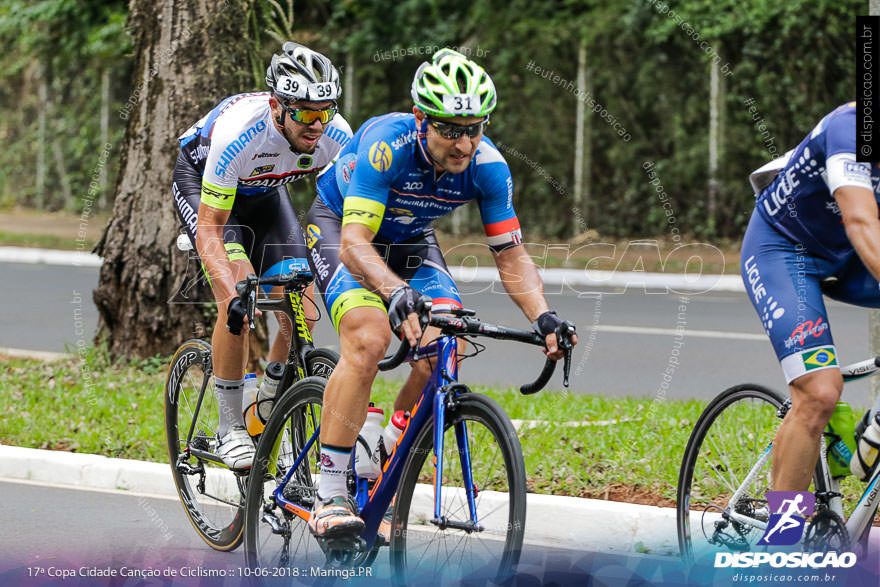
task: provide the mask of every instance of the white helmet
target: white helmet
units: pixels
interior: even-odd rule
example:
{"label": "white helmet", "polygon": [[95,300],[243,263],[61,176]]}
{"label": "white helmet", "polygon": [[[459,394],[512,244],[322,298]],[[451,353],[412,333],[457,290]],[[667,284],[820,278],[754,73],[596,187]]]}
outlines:
{"label": "white helmet", "polygon": [[342,94],[339,73],[327,57],[295,42],[285,42],[282,48],[282,53],[273,56],[266,74],[266,82],[269,88],[282,98],[289,101],[297,100],[318,101],[336,101]]}

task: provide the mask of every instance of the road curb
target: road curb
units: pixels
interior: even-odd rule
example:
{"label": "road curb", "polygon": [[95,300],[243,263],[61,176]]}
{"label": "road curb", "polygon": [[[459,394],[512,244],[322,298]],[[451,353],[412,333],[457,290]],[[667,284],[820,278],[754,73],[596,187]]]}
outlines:
{"label": "road curb", "polygon": [[[670,293],[693,294],[709,292],[729,292],[744,293],[745,289],[739,275],[664,273],[637,271],[621,271],[579,270],[550,268],[539,269],[547,294],[562,293],[567,288],[582,295],[588,295],[597,288],[633,288]],[[86,252],[27,248],[23,247],[0,247],[0,262],[59,265],[85,267],[101,267],[102,257]],[[468,284],[476,283],[490,287],[500,281],[496,267],[471,267],[460,265],[450,267],[450,271],[460,289],[468,291]],[[474,290],[466,293],[479,293]]]}
{"label": "road curb", "polygon": [[[622,553],[645,552],[664,555],[674,555],[678,552],[675,540],[675,513],[674,509],[607,501],[529,493],[527,504],[526,543],[551,543],[561,548]],[[33,481],[82,488],[129,491],[144,494],[172,497],[177,496],[169,465],[94,455],[0,445],[0,479]]]}

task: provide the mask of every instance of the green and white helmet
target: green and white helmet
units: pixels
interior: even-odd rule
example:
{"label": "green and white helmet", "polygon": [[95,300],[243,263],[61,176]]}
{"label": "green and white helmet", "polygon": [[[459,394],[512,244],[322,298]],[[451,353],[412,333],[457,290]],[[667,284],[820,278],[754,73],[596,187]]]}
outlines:
{"label": "green and white helmet", "polygon": [[469,116],[488,116],[495,108],[497,101],[495,87],[491,79],[484,69],[460,53],[445,47],[434,54],[431,62],[423,62],[415,74],[411,90],[411,94],[416,106],[428,115],[440,117]]}

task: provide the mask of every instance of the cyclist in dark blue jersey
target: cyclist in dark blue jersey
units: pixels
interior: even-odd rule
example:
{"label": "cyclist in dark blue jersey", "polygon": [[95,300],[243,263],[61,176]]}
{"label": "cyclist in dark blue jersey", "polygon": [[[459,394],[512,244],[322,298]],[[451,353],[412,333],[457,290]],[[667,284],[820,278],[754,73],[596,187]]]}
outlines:
{"label": "cyclist in dark blue jersey", "polygon": [[[779,428],[774,445],[773,490],[807,490],[820,449],[819,441],[840,396],[843,383],[823,296],[862,306],[880,308],[880,226],[877,191],[880,180],[879,165],[856,161],[856,114],[854,102],[842,105],[824,117],[791,153],[755,172],[752,179],[757,193],[756,207],[743,240],[740,269],[749,295],[776,352],[791,392],[792,409]],[[766,185],[767,174],[773,181]]]}
{"label": "cyclist in dark blue jersey", "polygon": [[[317,274],[316,282],[341,339],[341,358],[325,389],[321,429],[322,462],[317,505],[309,524],[314,534],[324,537],[357,534],[363,526],[355,507],[347,502],[346,471],[352,449],[367,412],[370,389],[394,330],[414,345],[422,334],[415,308],[422,295],[433,299],[433,312],[461,308],[461,301],[436,240],[430,222],[471,201],[476,201],[506,291],[540,333],[546,336],[547,354],[556,360],[562,356],[555,335],[562,322],[548,307],[537,270],[522,246],[521,228],[513,207],[513,184],[507,164],[492,142],[481,134],[496,103],[495,87],[483,68],[455,51],[443,48],[417,70],[412,87],[413,113],[392,113],[367,120],[340,154],[336,164],[319,178],[318,195],[307,217],[306,239]],[[396,401],[395,409],[410,410],[432,369],[426,364],[416,364]],[[386,538],[389,527],[387,515],[379,533]]]}

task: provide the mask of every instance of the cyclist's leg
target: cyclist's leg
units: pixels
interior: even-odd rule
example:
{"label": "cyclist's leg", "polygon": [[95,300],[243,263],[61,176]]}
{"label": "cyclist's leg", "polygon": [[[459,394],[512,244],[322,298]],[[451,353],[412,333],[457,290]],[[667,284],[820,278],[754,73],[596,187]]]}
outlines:
{"label": "cyclist's leg", "polygon": [[315,535],[341,534],[359,531],[363,526],[354,506],[346,511],[348,459],[366,416],[372,382],[378,370],[377,363],[383,358],[390,339],[390,330],[384,304],[378,296],[361,287],[338,258],[341,221],[317,199],[309,212],[307,229],[311,260],[317,287],[340,338],[340,358],[325,388],[320,439],[322,449],[318,499],[310,526]]}
{"label": "cyclist's leg", "polygon": [[[436,240],[433,229],[429,228],[424,231],[423,236],[410,242],[392,245],[388,265],[415,289],[433,299],[432,313],[447,313],[453,309],[460,309],[462,305],[458,292]],[[410,363],[411,371],[395,402],[394,410],[407,410],[411,409],[428,380],[435,365],[429,360],[424,360]],[[423,341],[429,341],[439,336],[439,328],[427,327]],[[465,344],[463,339],[459,339],[458,351],[461,355],[465,352]]]}
{"label": "cyclist's leg", "polygon": [[[253,227],[256,238],[251,258],[260,278],[288,273],[299,267],[308,268],[308,253],[301,228],[285,188],[277,188],[258,196],[251,196],[246,208],[241,213],[242,218],[249,226]],[[287,316],[280,312],[276,312],[275,316],[279,326],[278,332],[270,348],[269,360],[282,362],[286,359],[292,335],[292,326]],[[270,297],[279,298],[283,295],[283,287],[263,287],[264,292]],[[310,306],[311,317],[316,317],[313,310]]]}
{"label": "cyclist's leg", "polygon": [[[218,435],[220,439],[217,451],[231,469],[249,468],[254,449],[253,444],[244,429],[244,422],[241,407],[245,364],[247,359],[248,341],[246,329],[241,335],[233,335],[226,328],[228,300],[217,300],[218,316],[212,336],[212,357],[219,414]],[[180,156],[176,165],[172,189],[176,205],[176,211],[192,243],[195,243],[195,232],[201,195],[201,175]],[[248,274],[254,272],[247,253],[254,240],[252,231],[242,223],[239,216],[242,206],[235,205],[223,230],[223,239],[234,281],[245,279]]]}
{"label": "cyclist's leg", "polygon": [[741,253],[743,278],[750,298],[772,343],[790,387],[792,407],[776,434],[772,465],[774,490],[806,490],[819,455],[821,435],[830,418],[842,390],[842,382],[819,281],[829,272],[829,267],[769,227],[759,214],[754,213],[746,233]]}

